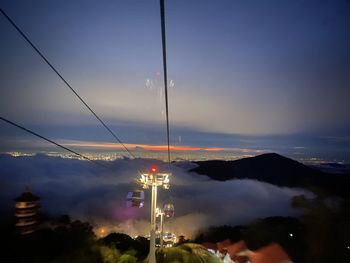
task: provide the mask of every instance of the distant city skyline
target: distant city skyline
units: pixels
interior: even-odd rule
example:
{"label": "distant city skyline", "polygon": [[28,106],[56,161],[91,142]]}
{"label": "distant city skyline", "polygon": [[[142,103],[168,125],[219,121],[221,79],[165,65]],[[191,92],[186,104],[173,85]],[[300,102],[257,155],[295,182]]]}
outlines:
{"label": "distant city skyline", "polygon": [[[166,17],[168,52],[169,94],[171,144],[182,149],[247,149],[251,151],[273,151],[298,159],[315,157],[331,161],[350,161],[350,47],[350,2],[344,0],[308,2],[252,1],[166,1]],[[159,147],[166,144],[161,51],[159,7],[158,1],[40,1],[32,2],[12,0],[4,0],[0,6],[29,36],[79,93],[119,136],[126,144]],[[56,76],[1,15],[0,20],[0,76],[2,83],[0,90],[0,114],[59,142],[72,142],[76,148],[83,151],[87,144],[102,148],[114,141]],[[0,146],[3,151],[23,150],[27,148],[39,151],[37,140],[5,123],[0,123]]]}

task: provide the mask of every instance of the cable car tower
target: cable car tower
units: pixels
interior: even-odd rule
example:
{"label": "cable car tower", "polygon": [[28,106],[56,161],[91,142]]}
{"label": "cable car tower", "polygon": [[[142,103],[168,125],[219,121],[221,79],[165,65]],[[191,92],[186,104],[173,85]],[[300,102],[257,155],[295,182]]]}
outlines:
{"label": "cable car tower", "polygon": [[157,205],[157,187],[160,186],[165,189],[169,189],[170,185],[170,179],[171,173],[159,173],[157,166],[152,166],[149,173],[145,173],[141,174],[138,181],[144,189],[152,188],[151,211],[151,221],[150,242],[149,263],[156,263],[155,253],[155,249],[156,241],[155,243],[156,225],[156,217],[157,215],[156,211]]}
{"label": "cable car tower", "polygon": [[156,209],[156,217],[160,217],[160,226],[158,230],[160,243],[160,248],[163,248],[163,225],[164,215],[165,213],[161,210],[163,209],[157,208]]}
{"label": "cable car tower", "polygon": [[[153,166],[151,169],[150,173],[145,173],[140,175],[139,183],[143,186],[144,189],[152,188],[151,213],[151,221],[150,242],[149,263],[156,263],[155,250],[156,219],[157,213],[156,214],[157,202],[157,187],[161,186],[165,189],[169,189],[170,186],[169,181],[170,173],[159,173],[157,167]],[[160,0],[160,7],[161,29],[162,42],[163,60],[164,86],[165,101],[166,115],[167,139],[168,149],[168,157],[169,167],[171,162],[170,153],[169,119],[168,102],[168,84],[167,71],[166,48],[165,23],[165,11],[164,0]]]}

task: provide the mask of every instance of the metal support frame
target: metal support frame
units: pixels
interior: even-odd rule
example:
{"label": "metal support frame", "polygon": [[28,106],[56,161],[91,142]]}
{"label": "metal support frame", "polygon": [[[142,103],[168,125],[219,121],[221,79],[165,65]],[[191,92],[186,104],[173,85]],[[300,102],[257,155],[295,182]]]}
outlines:
{"label": "metal support frame", "polygon": [[[161,186],[165,189],[169,189],[170,186],[169,181],[170,174],[164,173],[157,173],[153,168],[151,173],[143,173],[138,181],[142,185],[145,190],[151,187],[152,192],[151,207],[151,223],[150,238],[150,242],[149,263],[156,263],[155,250],[155,242],[156,226],[157,194],[157,186]],[[162,237],[161,239],[161,246],[162,244]],[[163,233],[160,234],[163,235]]]}
{"label": "metal support frame", "polygon": [[163,225],[164,219],[164,215],[165,213],[161,210],[163,209],[157,208],[156,211],[156,217],[160,217],[160,232],[159,230],[160,234],[160,248],[163,248],[164,247],[163,243],[164,243],[163,237],[164,233],[163,229],[164,223]]}

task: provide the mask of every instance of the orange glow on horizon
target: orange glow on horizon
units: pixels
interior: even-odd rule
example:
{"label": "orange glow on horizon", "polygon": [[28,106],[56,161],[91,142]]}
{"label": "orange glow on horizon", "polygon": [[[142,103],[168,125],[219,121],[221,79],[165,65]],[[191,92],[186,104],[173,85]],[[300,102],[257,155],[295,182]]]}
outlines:
{"label": "orange glow on horizon", "polygon": [[[79,147],[107,149],[120,149],[120,150],[124,149],[123,146],[115,144],[109,143],[86,142],[80,142],[82,143],[65,143],[65,145],[70,146]],[[171,151],[208,151],[213,152],[226,150],[223,148],[214,147],[210,147],[204,148],[191,146],[181,145],[176,145],[178,146],[171,145],[170,148]],[[137,149],[155,151],[167,151],[168,147],[167,145],[158,145],[136,144],[123,144],[128,148],[133,149]]]}

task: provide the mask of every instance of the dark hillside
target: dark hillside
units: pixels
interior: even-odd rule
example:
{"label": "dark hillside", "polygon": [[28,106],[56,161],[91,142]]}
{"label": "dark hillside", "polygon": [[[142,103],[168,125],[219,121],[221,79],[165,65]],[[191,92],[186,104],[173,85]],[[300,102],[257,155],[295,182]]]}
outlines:
{"label": "dark hillside", "polygon": [[326,173],[316,169],[307,166],[299,162],[274,153],[270,153],[248,158],[231,161],[201,161],[195,162],[199,166],[191,170],[192,171],[207,176],[214,180],[225,181],[235,179],[254,179],[267,182],[278,186],[297,187],[305,187],[312,190],[319,189],[336,195],[347,196],[349,195],[347,188],[350,182],[350,175],[346,174],[334,174]]}

